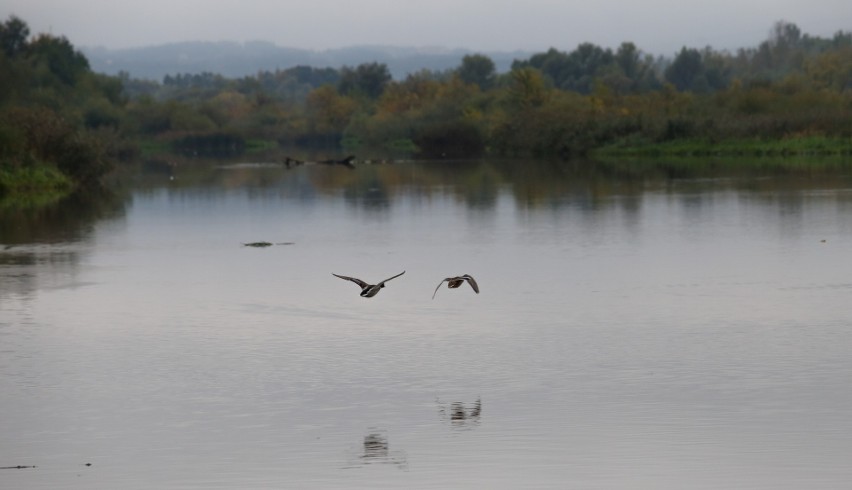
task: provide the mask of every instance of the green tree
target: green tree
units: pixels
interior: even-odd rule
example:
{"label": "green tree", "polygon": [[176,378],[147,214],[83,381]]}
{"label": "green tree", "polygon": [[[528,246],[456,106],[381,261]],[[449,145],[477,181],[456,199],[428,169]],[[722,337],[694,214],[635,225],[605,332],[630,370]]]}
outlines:
{"label": "green tree", "polygon": [[569,53],[561,52],[553,48],[544,53],[532,56],[528,62],[513,63],[512,68],[532,67],[541,71],[558,88],[588,94],[594,90],[595,82],[598,78],[615,70],[615,58],[611,50],[602,48],[590,43],[582,43],[573,51]]}
{"label": "green tree", "polygon": [[679,90],[683,91],[692,90],[695,86],[698,80],[703,74],[703,65],[701,53],[695,49],[683,47],[669,67],[665,69],[665,79]]}
{"label": "green tree", "polygon": [[12,14],[6,22],[0,25],[0,47],[7,57],[12,58],[16,58],[25,50],[30,32],[29,28],[25,22]]}
{"label": "green tree", "polygon": [[370,63],[362,64],[353,69],[348,67],[342,68],[337,88],[341,94],[350,96],[361,95],[365,96],[371,99],[376,99],[383,93],[387,85],[392,79],[386,64],[375,63]]}
{"label": "green tree", "polygon": [[52,75],[66,85],[73,86],[83,74],[89,73],[90,69],[88,61],[82,53],[74,48],[70,42],[64,37],[56,37],[42,33],[28,45],[28,55],[36,65],[44,65]]}
{"label": "green tree", "polygon": [[634,80],[638,79],[641,74],[642,67],[641,58],[641,53],[633,42],[624,42],[619,47],[614,56],[615,62],[625,76],[630,79]]}
{"label": "green tree", "polygon": [[576,76],[566,84],[561,85],[561,87],[577,91],[584,94],[590,94],[594,89],[594,82],[604,69],[614,62],[613,54],[611,50],[602,48],[590,43],[581,43],[576,50],[569,55],[569,59],[573,67]]}
{"label": "green tree", "polygon": [[23,137],[23,143],[19,148],[24,152],[17,155],[3,155],[8,159],[13,160],[25,165],[53,165],[64,174],[80,184],[92,184],[111,168],[111,162],[108,157],[105,145],[93,138],[92,135],[75,127],[56,112],[45,108],[15,108],[5,113],[2,118],[13,127],[18,129]]}
{"label": "green tree", "polygon": [[490,89],[494,84],[496,77],[496,68],[492,59],[484,55],[478,54],[468,55],[463,57],[461,65],[456,71],[460,79],[466,83],[478,85],[483,90]]}
{"label": "green tree", "polygon": [[535,54],[527,61],[515,61],[512,65],[512,71],[518,70],[524,68],[533,68],[541,72],[544,76],[548,77],[555,86],[560,87],[568,80],[576,77],[577,73],[576,69],[572,65],[571,61],[567,53],[562,52],[551,47],[547,52]]}

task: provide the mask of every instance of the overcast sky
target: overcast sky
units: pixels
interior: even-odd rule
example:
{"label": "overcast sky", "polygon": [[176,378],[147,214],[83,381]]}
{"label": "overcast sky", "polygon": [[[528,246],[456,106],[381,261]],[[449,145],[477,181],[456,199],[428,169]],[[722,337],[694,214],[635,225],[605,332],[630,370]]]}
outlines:
{"label": "overcast sky", "polygon": [[270,41],[280,46],[323,49],[370,44],[426,47],[466,48],[481,51],[545,50],[551,46],[568,52],[584,41],[607,47],[616,47],[623,41],[631,41],[647,53],[670,55],[683,46],[728,49],[754,46],[766,39],[773,23],[781,19],[797,24],[805,34],[829,37],[839,30],[852,31],[852,0],[494,0],[85,0],[3,0],[0,10],[4,22],[12,13],[25,21],[33,34],[46,32],[67,37],[75,47],[104,46],[110,48],[138,47],[181,41]]}

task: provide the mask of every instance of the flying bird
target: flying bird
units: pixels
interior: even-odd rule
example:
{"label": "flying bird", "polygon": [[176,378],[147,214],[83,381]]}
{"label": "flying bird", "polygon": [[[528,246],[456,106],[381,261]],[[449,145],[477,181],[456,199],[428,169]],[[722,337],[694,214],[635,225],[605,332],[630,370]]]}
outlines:
{"label": "flying bird", "polygon": [[336,277],[356,283],[356,284],[363,289],[359,295],[366,298],[375,296],[381,289],[385,287],[385,282],[389,281],[404,274],[405,271],[394,276],[384,280],[377,284],[373,285],[356,278],[331,273]]}
{"label": "flying bird", "polygon": [[444,282],[448,282],[448,288],[452,289],[460,287],[466,280],[475,292],[479,295],[479,288],[477,283],[473,277],[466,273],[465,275],[453,277],[446,278],[441,281],[436,288],[433,294],[433,300],[438,290]]}

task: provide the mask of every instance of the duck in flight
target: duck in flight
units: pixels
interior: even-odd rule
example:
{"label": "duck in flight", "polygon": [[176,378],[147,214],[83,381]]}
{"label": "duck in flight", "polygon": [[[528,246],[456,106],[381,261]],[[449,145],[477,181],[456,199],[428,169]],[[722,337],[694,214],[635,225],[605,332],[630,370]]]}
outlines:
{"label": "duck in flight", "polygon": [[477,283],[473,277],[468,274],[465,274],[461,276],[450,277],[443,279],[438,285],[435,290],[433,294],[433,300],[438,290],[444,282],[448,282],[448,288],[452,289],[460,287],[466,280],[475,292],[479,295],[479,288]]}
{"label": "duck in flight", "polygon": [[387,279],[386,279],[375,285],[369,284],[357,278],[340,275],[332,273],[336,277],[356,283],[362,290],[359,296],[367,298],[375,296],[381,289],[385,287],[385,282],[389,281],[404,274],[405,270],[403,272]]}

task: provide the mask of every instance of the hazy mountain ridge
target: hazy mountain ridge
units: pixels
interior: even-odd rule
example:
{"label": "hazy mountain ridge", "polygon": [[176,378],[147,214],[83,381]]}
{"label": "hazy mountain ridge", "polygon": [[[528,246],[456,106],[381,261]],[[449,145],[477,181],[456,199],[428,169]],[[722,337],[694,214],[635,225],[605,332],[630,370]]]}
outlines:
{"label": "hazy mountain ridge", "polygon": [[240,42],[199,42],[165,43],[155,46],[121,49],[109,49],[101,47],[82,47],[82,51],[88,59],[93,71],[113,75],[122,71],[134,78],[160,80],[166,75],[209,72],[231,77],[254,75],[259,71],[271,71],[305,65],[317,68],[352,66],[372,62],[385,63],[395,79],[401,79],[410,73],[425,69],[438,71],[457,68],[465,55],[477,53],[489,56],[494,62],[499,72],[508,71],[513,60],[527,58],[533,53],[520,51],[510,52],[481,52],[463,49],[454,49],[435,47],[365,46],[354,46],[320,51],[307,49],[282,47],[266,41]]}

